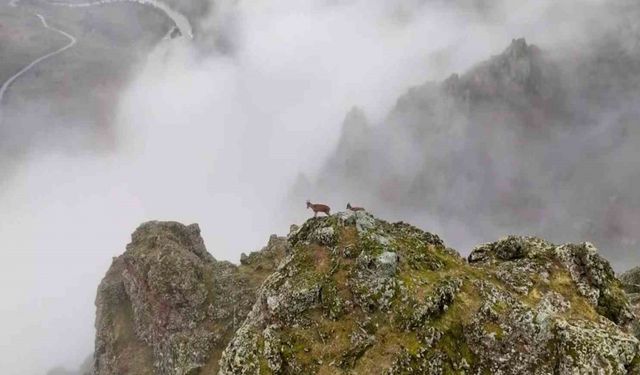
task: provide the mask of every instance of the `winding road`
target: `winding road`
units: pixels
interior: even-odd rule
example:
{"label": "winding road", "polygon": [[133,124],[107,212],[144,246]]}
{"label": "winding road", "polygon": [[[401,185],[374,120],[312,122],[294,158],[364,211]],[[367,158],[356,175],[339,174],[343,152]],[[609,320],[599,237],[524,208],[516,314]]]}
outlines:
{"label": "winding road", "polygon": [[3,98],[5,93],[14,81],[38,64],[43,61],[61,53],[77,44],[77,39],[73,36],[62,30],[56,28],[49,25],[44,17],[39,14],[35,14],[40,20],[44,27],[60,34],[69,39],[69,43],[59,49],[56,50],[38,58],[23,68],[18,72],[7,80],[0,88],[0,122],[3,118],[2,105]]}
{"label": "winding road", "polygon": [[[72,8],[97,6],[115,3],[123,3],[132,2],[144,5],[150,5],[162,11],[172,20],[175,25],[167,34],[164,39],[169,39],[176,29],[184,36],[193,39],[193,29],[187,17],[180,13],[174,10],[166,4],[158,0],[100,0],[98,1],[82,3],[49,2],[50,5],[67,7]],[[45,55],[33,61],[7,80],[0,88],[0,123],[3,118],[2,102],[4,95],[8,89],[14,82],[17,79],[38,64],[43,61],[63,52],[72,47],[77,43],[77,39],[73,36],[62,30],[49,26],[45,18],[41,14],[36,14],[45,28],[49,29],[62,35],[69,39],[69,43],[61,48]],[[20,0],[12,0],[9,5],[15,7]]]}
{"label": "winding road", "polygon": [[49,3],[50,5],[67,7],[71,8],[88,7],[104,5],[116,3],[138,3],[144,5],[150,5],[164,12],[174,23],[182,35],[186,36],[190,39],[193,39],[193,29],[187,17],[173,9],[162,1],[154,0],[100,0],[98,1],[79,3],[74,3],[51,1]]}

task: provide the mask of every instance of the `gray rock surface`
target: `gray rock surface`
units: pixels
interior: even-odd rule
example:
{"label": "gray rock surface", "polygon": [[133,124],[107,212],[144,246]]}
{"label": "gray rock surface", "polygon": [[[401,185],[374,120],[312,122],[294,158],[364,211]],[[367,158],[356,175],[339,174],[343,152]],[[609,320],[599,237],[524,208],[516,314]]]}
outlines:
{"label": "gray rock surface", "polygon": [[[211,374],[454,374],[640,374],[640,343],[635,335],[638,324],[631,305],[611,267],[590,243],[556,245],[538,238],[512,236],[474,248],[467,261],[445,245],[438,236],[404,223],[388,223],[365,212],[340,212],[328,217],[311,218],[301,226],[292,227],[288,237],[271,236],[265,249],[244,256],[240,266],[217,261],[206,251],[197,225],[186,226],[172,222],[148,222],[137,228],[125,253],[114,261],[99,289],[96,303],[98,308],[95,369],[97,375],[146,374],[176,375]],[[628,283],[637,281],[635,274],[620,276]]]}
{"label": "gray rock surface", "polygon": [[215,372],[220,353],[252,307],[256,290],[266,274],[273,271],[285,250],[286,240],[275,236],[270,239],[269,244],[263,251],[248,255],[242,268],[227,262],[218,262],[207,252],[197,225],[186,226],[173,222],[149,222],[140,226],[132,236],[132,241],[123,255],[115,259],[99,288],[97,298],[95,374],[99,375],[190,374],[202,370]]}
{"label": "gray rock surface", "polygon": [[[413,374],[480,373],[503,374],[617,374],[638,373],[639,346],[628,323],[633,318],[628,302],[610,268],[590,244],[558,246],[536,238],[512,237],[490,244],[481,245],[471,254],[472,263],[468,263],[446,247],[438,237],[403,223],[390,224],[366,214],[339,213],[331,217],[311,219],[289,237],[292,253],[275,273],[265,280],[251,312],[222,355],[220,374],[291,374],[296,373]],[[335,239],[326,243],[322,236],[330,227]]]}

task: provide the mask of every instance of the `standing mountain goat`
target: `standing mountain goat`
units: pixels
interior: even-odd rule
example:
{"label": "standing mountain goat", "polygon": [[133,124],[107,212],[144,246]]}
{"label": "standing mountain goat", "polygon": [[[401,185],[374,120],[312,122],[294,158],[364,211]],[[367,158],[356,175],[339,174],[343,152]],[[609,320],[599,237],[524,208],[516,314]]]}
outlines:
{"label": "standing mountain goat", "polygon": [[316,217],[318,212],[320,212],[324,213],[328,216],[330,216],[330,207],[326,205],[322,204],[312,204],[308,199],[306,203],[307,204],[307,208],[311,208],[312,209],[314,213],[314,217]]}
{"label": "standing mountain goat", "polygon": [[362,207],[354,207],[349,203],[348,202],[346,208],[354,212],[359,211],[363,211],[366,210]]}

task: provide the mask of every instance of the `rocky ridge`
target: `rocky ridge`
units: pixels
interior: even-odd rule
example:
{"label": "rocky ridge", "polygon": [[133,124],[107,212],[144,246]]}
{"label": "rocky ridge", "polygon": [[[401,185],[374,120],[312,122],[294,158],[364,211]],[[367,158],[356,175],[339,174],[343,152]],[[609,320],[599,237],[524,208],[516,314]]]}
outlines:
{"label": "rocky ridge", "polygon": [[510,237],[476,247],[467,260],[445,245],[439,237],[404,223],[388,223],[365,212],[338,213],[328,217],[310,219],[300,227],[293,226],[288,238],[272,236],[264,250],[242,257],[241,266],[216,261],[206,252],[197,226],[155,222],[143,224],[134,234],[125,254],[116,258],[99,289],[95,369],[97,374],[370,374],[592,374],[634,374],[640,372],[640,344],[634,333],[635,316],[621,285],[609,265],[590,243],[557,245],[532,237]]}

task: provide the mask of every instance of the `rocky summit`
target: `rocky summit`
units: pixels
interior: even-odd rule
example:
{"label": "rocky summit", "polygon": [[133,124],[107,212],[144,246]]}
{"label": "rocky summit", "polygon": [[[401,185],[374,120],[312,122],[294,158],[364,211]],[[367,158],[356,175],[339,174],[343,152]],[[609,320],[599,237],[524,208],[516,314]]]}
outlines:
{"label": "rocky summit", "polygon": [[173,222],[149,222],[140,226],[132,236],[132,241],[123,255],[114,259],[112,265],[98,288],[94,371],[96,375],[119,375],[216,373],[220,355],[253,306],[258,288],[266,277],[275,270],[285,251],[287,239],[272,237],[265,249],[248,257],[246,264],[239,267],[228,262],[217,262],[206,250],[197,225],[186,226]]}
{"label": "rocky summit", "polygon": [[[294,374],[640,374],[640,346],[636,334],[636,317],[621,283],[591,243],[555,245],[538,238],[513,236],[476,247],[466,260],[437,236],[405,223],[388,223],[365,212],[342,213],[310,219],[299,227],[293,225],[288,237],[272,236],[264,250],[243,256],[240,266],[215,260],[206,250],[197,225],[186,226],[173,222],[149,222],[137,228],[125,253],[116,259],[98,289],[97,304],[95,371],[97,375]],[[629,277],[623,287],[632,289],[638,280]]]}

